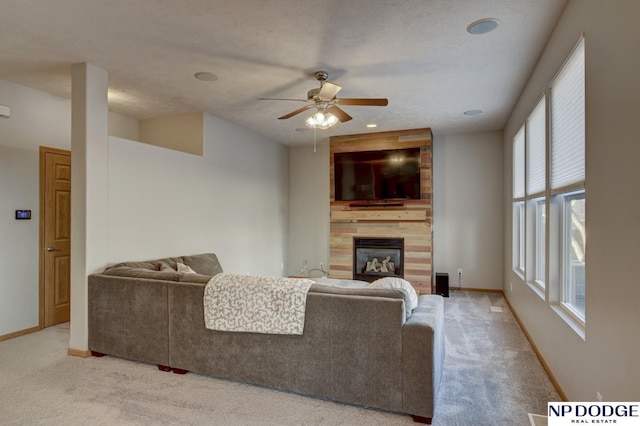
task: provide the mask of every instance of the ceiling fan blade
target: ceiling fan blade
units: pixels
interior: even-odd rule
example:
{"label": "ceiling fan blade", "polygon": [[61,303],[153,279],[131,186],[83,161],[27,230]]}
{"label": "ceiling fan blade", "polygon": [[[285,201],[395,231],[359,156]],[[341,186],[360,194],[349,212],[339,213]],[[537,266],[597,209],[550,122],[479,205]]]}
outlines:
{"label": "ceiling fan blade", "polygon": [[280,117],[277,119],[287,119],[305,111],[313,107],[313,105],[307,105],[294,111],[290,113]]}
{"label": "ceiling fan blade", "polygon": [[344,111],[338,107],[334,105],[328,107],[326,111],[336,116],[340,122],[344,122],[348,121],[352,119],[352,117]]}
{"label": "ceiling fan blade", "polygon": [[325,81],[322,86],[318,95],[319,98],[324,101],[330,101],[334,99],[337,94],[342,88],[341,86],[335,84],[328,81]]}
{"label": "ceiling fan blade", "polygon": [[308,100],[306,99],[302,99],[284,98],[258,98],[258,100],[267,100],[286,101],[293,101],[308,102]]}
{"label": "ceiling fan blade", "polygon": [[384,98],[341,98],[339,99],[335,99],[335,102],[342,105],[350,105],[371,106],[388,106],[388,99]]}

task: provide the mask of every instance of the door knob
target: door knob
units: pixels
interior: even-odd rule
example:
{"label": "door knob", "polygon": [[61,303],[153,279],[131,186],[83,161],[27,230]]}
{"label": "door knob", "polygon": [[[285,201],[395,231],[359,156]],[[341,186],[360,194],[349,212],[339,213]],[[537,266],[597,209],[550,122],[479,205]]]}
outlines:
{"label": "door knob", "polygon": [[53,247],[47,247],[46,250],[50,252],[55,251],[57,250]]}

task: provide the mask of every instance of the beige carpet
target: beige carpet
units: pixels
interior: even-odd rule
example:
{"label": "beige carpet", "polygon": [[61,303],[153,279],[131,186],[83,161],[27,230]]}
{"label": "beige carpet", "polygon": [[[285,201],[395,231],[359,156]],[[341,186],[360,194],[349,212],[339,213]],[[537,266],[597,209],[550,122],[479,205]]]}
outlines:
{"label": "beige carpet", "polygon": [[[338,403],[192,374],[182,376],[158,371],[155,366],[110,357],[85,359],[67,356],[68,323],[0,343],[0,425],[139,425],[146,424],[246,425],[414,425],[409,416]],[[487,293],[453,292],[445,304],[447,353],[444,376],[433,425],[438,426],[528,425],[528,413],[545,413],[547,401],[559,400],[542,368],[514,320],[501,295]]]}

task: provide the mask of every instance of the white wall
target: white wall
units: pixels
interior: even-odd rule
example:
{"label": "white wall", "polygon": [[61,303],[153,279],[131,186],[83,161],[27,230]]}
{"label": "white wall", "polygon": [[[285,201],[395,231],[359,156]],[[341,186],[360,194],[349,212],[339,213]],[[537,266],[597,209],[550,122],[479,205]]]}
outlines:
{"label": "white wall", "polygon": [[[505,188],[505,226],[504,291],[568,398],[575,401],[594,401],[599,391],[606,401],[640,401],[640,371],[637,362],[640,357],[640,334],[636,331],[640,320],[640,287],[637,276],[640,233],[640,200],[638,196],[638,161],[640,150],[637,135],[637,124],[640,111],[640,58],[637,54],[640,32],[637,18],[640,14],[640,1],[571,0],[568,4],[510,118],[504,132]],[[586,341],[581,338],[536,294],[511,270],[511,202],[512,138],[583,32],[585,36],[586,62],[586,210],[587,242],[586,273]]]}
{"label": "white wall", "polygon": [[[304,260],[308,260],[308,269],[320,268],[320,263],[324,264],[324,270],[328,271],[329,247],[329,221],[330,175],[329,145],[328,140],[317,145],[317,152],[310,146],[290,147],[290,206],[289,265],[288,275],[300,275]],[[313,276],[319,275],[315,272]]]}
{"label": "white wall", "polygon": [[[70,112],[69,101],[18,85],[0,80],[0,104],[10,106],[11,118],[0,118],[0,270],[5,271],[0,276],[0,336],[9,333],[38,326],[38,290],[39,198],[39,146],[44,145],[57,148],[68,149],[70,145]],[[28,209],[32,211],[32,219],[28,221],[15,221],[15,209]]]}
{"label": "white wall", "polygon": [[283,146],[216,117],[204,114],[205,157],[112,137],[109,146],[109,230],[108,253],[109,263],[211,252],[216,253],[225,271],[229,272],[274,275],[283,275],[286,256],[288,220],[288,149]]}
{"label": "white wall", "polygon": [[[39,230],[39,201],[38,194],[39,182],[38,173],[32,173],[39,168],[39,156],[28,150],[14,147],[0,146],[0,269],[5,272],[0,275],[0,336],[15,331],[38,326],[38,270],[37,265]],[[32,220],[15,220],[15,212],[18,208],[32,210]],[[36,259],[35,265],[32,259]]]}
{"label": "white wall", "polygon": [[462,268],[461,286],[465,288],[494,289],[502,289],[503,228],[502,207],[503,195],[502,132],[485,132],[434,136],[433,146],[433,225],[434,241],[433,260],[435,272],[448,273],[450,288],[455,288],[459,286],[458,268]]}
{"label": "white wall", "polygon": [[[9,82],[0,80],[0,104],[10,106],[11,118],[0,118],[0,269],[4,271],[0,276],[0,336],[38,326],[39,298],[38,266],[39,240],[39,147],[44,146],[69,150],[71,145],[71,104],[69,100]],[[137,138],[137,120],[114,113],[109,113],[109,132]],[[15,221],[15,209],[28,209],[32,211],[32,219],[28,221]]]}
{"label": "white wall", "polygon": [[[111,262],[211,251],[218,254],[225,270],[243,273],[282,274],[281,263],[286,263],[288,212],[288,152],[285,147],[215,117],[205,116],[205,157],[198,157],[127,140],[110,138],[110,179],[112,203],[109,207],[110,234],[108,255]],[[11,106],[11,119],[0,119],[0,269],[4,271],[0,276],[0,336],[38,326],[39,164],[39,145],[69,150],[71,146],[71,105],[69,100],[0,80],[0,104]],[[139,136],[137,120],[109,112],[109,134],[135,139]],[[16,209],[32,209],[32,221],[18,221],[14,219]]]}
{"label": "white wall", "polygon": [[108,133],[111,136],[133,140],[139,140],[139,121],[135,119],[119,114],[113,112],[109,112]]}

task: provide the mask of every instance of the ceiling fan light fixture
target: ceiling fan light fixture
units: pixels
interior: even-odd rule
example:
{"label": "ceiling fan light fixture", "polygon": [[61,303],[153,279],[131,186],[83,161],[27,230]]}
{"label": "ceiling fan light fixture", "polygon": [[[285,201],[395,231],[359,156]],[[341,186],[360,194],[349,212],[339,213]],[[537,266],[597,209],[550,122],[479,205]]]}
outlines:
{"label": "ceiling fan light fixture", "polygon": [[335,125],[339,120],[334,114],[330,113],[326,113],[321,111],[316,111],[314,114],[307,118],[306,122],[305,122],[308,127],[313,128],[327,129]]}
{"label": "ceiling fan light fixture", "polygon": [[316,127],[316,122],[314,118],[314,116],[309,116],[305,122],[306,126],[312,128]]}
{"label": "ceiling fan light fixture", "polygon": [[318,71],[315,75],[316,79],[320,82],[320,88],[311,89],[307,93],[307,99],[275,98],[258,98],[261,100],[293,101],[304,102],[308,104],[278,118],[280,120],[288,119],[301,113],[311,110],[316,112],[305,120],[306,127],[326,129],[333,126],[339,122],[344,123],[353,119],[347,112],[339,108],[343,105],[358,106],[388,106],[388,99],[384,98],[336,98],[337,93],[343,88],[333,82],[326,81],[328,74],[323,71]]}

